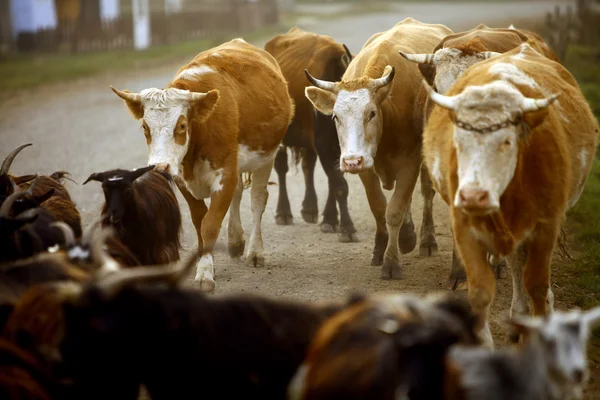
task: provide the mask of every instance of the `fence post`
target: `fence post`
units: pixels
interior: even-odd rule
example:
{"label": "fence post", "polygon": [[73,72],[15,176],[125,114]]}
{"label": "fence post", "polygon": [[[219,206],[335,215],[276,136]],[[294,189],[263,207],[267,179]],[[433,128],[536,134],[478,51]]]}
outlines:
{"label": "fence post", "polygon": [[139,50],[145,49],[149,47],[151,43],[150,15],[149,4],[149,0],[132,0],[133,2],[132,12],[133,18],[133,39],[134,49]]}

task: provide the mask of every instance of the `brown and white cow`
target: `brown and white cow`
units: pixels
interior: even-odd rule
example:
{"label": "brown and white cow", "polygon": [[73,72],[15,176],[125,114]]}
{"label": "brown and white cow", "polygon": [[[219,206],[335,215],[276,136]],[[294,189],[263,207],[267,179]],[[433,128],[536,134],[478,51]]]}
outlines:
{"label": "brown and white cow", "polygon": [[[469,67],[479,62],[513,49],[527,42],[536,50],[550,59],[559,61],[555,54],[539,35],[533,32],[511,28],[490,28],[482,24],[468,31],[453,34],[446,37],[437,45],[431,54],[413,54],[399,53],[410,61],[417,63],[423,76],[427,81],[438,93],[445,94]],[[464,268],[456,254],[456,248],[453,252],[451,272],[447,284],[448,289],[467,290],[466,274]],[[493,262],[498,277],[504,277],[506,273],[506,262],[497,260]],[[425,120],[428,116],[433,104],[429,99],[426,103]],[[424,181],[430,184],[430,179]],[[423,86],[422,91],[426,91]]]}
{"label": "brown and white cow", "polygon": [[[172,82],[164,89],[151,88],[135,93],[113,89],[116,94],[123,99],[136,119],[141,119],[149,150],[148,164],[162,165],[173,175],[181,192],[188,203],[198,238],[198,245],[203,247],[203,254],[197,265],[195,283],[208,292],[214,290],[213,250],[224,217],[231,205],[228,227],[228,253],[233,257],[242,256],[245,244],[239,210],[243,187],[241,173],[252,172],[252,211],[254,224],[245,261],[252,266],[264,266],[264,261],[261,222],[268,196],[267,185],[277,150],[293,116],[293,103],[288,94],[286,82],[275,59],[265,51],[247,43],[242,39],[235,39],[197,55],[191,62],[180,68]],[[204,202],[207,197],[211,200],[209,209]]]}
{"label": "brown and white cow", "polygon": [[[316,112],[304,93],[305,89],[310,83],[303,74],[305,69],[321,79],[337,81],[341,78],[352,58],[349,49],[329,36],[321,35],[293,27],[287,33],[278,35],[267,42],[265,48],[278,62],[289,85],[289,92],[295,104],[295,116],[283,140],[283,145],[276,157],[275,166],[279,179],[279,196],[276,215],[276,223],[280,225],[288,225],[294,222],[288,197],[286,182],[286,175],[288,168],[287,147],[291,148],[296,162],[302,161],[306,187],[301,213],[305,221],[315,224],[318,220],[318,212],[317,197],[314,184],[314,170],[318,156],[329,181],[329,191],[321,225],[321,231],[327,233],[339,231],[338,238],[340,242],[350,242],[357,241],[356,231],[348,210],[348,185],[337,165],[341,153],[334,123],[329,116]],[[339,205],[340,217],[339,222],[336,201]]]}
{"label": "brown and white cow", "polygon": [[486,260],[486,253],[507,258],[513,275],[513,294],[511,314],[529,314],[527,292],[532,299],[534,315],[544,315],[553,309],[553,297],[549,282],[552,253],[567,209],[575,204],[582,191],[591,167],[598,138],[598,124],[572,75],[558,63],[540,54],[526,43],[509,52],[474,65],[452,86],[447,95],[437,93],[427,86],[431,99],[438,105],[433,108],[424,132],[424,156],[436,189],[450,207],[453,233],[458,252],[466,268],[470,301],[474,310],[486,317],[480,326],[482,338],[493,347],[493,341],[487,321],[496,286],[495,277]]}
{"label": "brown and white cow", "polygon": [[[359,175],[365,189],[369,204],[377,225],[372,265],[382,265],[381,277],[385,279],[398,279],[402,277],[398,247],[403,254],[413,251],[416,243],[416,237],[410,211],[411,196],[421,169],[421,117],[417,116],[422,114],[423,105],[417,98],[421,79],[417,66],[398,56],[398,51],[413,53],[430,52],[437,43],[453,31],[442,25],[425,24],[408,17],[387,31],[375,34],[366,43],[350,64],[340,82],[318,80],[307,74],[315,86],[306,87],[306,95],[316,108],[324,114],[332,115],[336,124],[341,150],[339,170]],[[386,190],[395,189],[389,205],[381,188],[381,182]],[[433,218],[424,218],[424,222],[433,232]]]}

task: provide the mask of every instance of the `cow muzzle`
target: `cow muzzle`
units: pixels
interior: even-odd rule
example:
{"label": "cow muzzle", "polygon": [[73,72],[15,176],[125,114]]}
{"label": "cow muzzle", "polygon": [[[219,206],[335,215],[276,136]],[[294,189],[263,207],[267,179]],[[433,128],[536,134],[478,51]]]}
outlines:
{"label": "cow muzzle", "polygon": [[468,214],[481,215],[487,215],[496,211],[499,207],[498,203],[493,200],[489,191],[485,189],[475,186],[466,186],[459,189],[455,202],[455,207],[462,209],[462,211]]}
{"label": "cow muzzle", "polygon": [[347,156],[342,158],[341,166],[342,172],[357,173],[362,172],[365,167],[365,160],[363,156]]}
{"label": "cow muzzle", "polygon": [[159,163],[161,164],[157,164],[155,168],[155,171],[160,172],[172,173],[171,172],[170,164],[168,163]]}

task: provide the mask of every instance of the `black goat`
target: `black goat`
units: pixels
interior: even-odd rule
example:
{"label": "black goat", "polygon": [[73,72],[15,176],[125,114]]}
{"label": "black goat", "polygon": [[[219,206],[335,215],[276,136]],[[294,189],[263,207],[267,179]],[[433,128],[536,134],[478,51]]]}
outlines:
{"label": "black goat", "polygon": [[122,244],[126,246],[142,265],[153,265],[166,264],[179,260],[179,252],[181,248],[180,237],[182,226],[180,209],[172,186],[173,182],[172,177],[166,173],[153,171],[154,165],[131,171],[118,169],[90,175],[83,185],[92,180],[102,182],[105,200],[101,213],[103,217],[103,226],[112,226],[116,232],[116,236]]}

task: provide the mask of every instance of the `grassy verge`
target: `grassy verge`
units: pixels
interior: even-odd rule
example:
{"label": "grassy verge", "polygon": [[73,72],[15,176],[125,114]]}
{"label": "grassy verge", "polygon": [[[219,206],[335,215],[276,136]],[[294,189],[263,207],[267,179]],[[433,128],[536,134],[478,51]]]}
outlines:
{"label": "grassy verge", "polygon": [[[586,308],[600,304],[600,162],[600,152],[594,160],[593,166],[584,191],[576,206],[568,213],[567,228],[572,234],[573,241],[572,246],[578,255],[577,260],[564,266],[566,272],[573,277],[568,284],[579,290],[572,290],[574,297],[572,301],[579,307]],[[597,117],[600,116],[600,47],[594,48],[571,46],[564,64],[577,79],[583,92],[590,103]]]}
{"label": "grassy verge", "polygon": [[[198,53],[233,38],[236,34],[232,34],[208,39],[201,39],[171,44],[157,45],[143,51],[125,50],[76,54],[16,55],[0,63],[0,92],[4,93],[20,89],[33,87],[41,84],[52,83],[96,75],[108,71],[138,68],[148,65],[155,66],[177,61],[190,59]],[[248,41],[256,40],[290,28],[282,25],[275,25],[260,29],[254,32],[242,36]]]}

